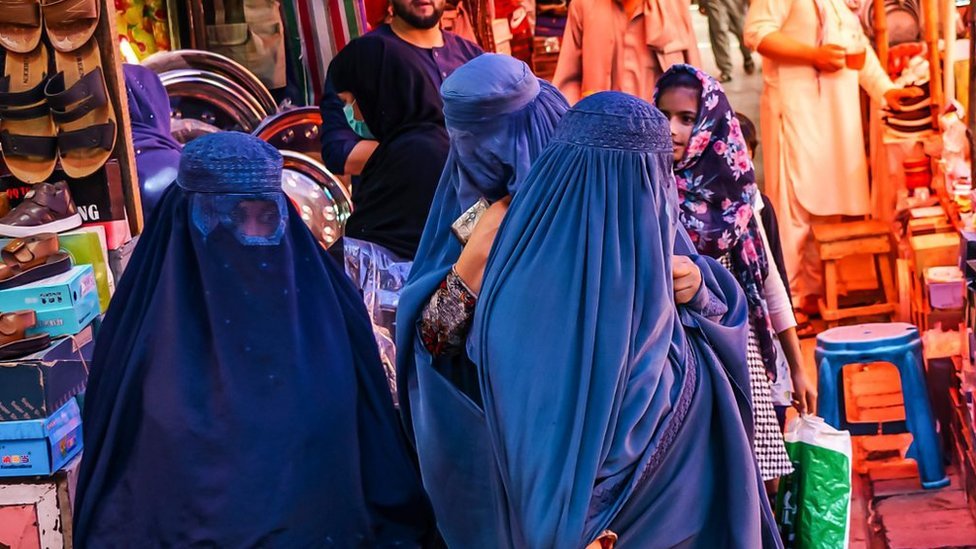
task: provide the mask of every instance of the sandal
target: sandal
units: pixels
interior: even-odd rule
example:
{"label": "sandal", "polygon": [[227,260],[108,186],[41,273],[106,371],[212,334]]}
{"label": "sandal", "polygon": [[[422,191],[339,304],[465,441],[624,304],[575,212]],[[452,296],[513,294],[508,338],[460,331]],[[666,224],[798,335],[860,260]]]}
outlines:
{"label": "sandal", "polygon": [[41,24],[41,12],[38,0],[0,0],[0,13],[4,13],[0,26],[0,44],[8,51],[24,54],[34,51],[40,43],[42,31]]}
{"label": "sandal", "polygon": [[71,269],[71,263],[70,256],[65,252],[60,251],[58,236],[53,233],[44,233],[21,239],[15,239],[8,243],[0,252],[0,290],[16,287],[40,280],[66,272]]}
{"label": "sandal", "polygon": [[798,338],[802,339],[816,336],[817,332],[816,327],[811,323],[810,316],[801,309],[795,309],[794,313],[797,324],[795,328]]}
{"label": "sandal", "polygon": [[44,94],[44,89],[48,74],[47,68],[49,59],[47,49],[43,44],[29,54],[6,52],[5,73],[0,82],[0,145],[5,163],[11,174],[19,180],[28,183],[39,183],[49,178],[55,169],[57,152],[56,131]]}
{"label": "sandal", "polygon": [[99,49],[95,39],[83,47],[70,53],[55,52],[55,60],[59,73],[50,79],[45,89],[45,93],[53,118],[59,129],[57,143],[62,169],[71,178],[82,178],[90,175],[102,167],[109,158],[116,143],[117,131],[114,111],[110,102],[102,69]]}
{"label": "sandal", "polygon": [[69,53],[85,47],[94,34],[97,26],[100,13],[100,0],[48,0],[41,3],[46,33],[54,49],[60,52]]}
{"label": "sandal", "polygon": [[0,360],[7,360],[21,357],[47,348],[51,341],[49,334],[43,333],[32,336],[26,338],[26,330],[37,325],[36,311],[30,310],[22,310],[15,312],[0,315]]}

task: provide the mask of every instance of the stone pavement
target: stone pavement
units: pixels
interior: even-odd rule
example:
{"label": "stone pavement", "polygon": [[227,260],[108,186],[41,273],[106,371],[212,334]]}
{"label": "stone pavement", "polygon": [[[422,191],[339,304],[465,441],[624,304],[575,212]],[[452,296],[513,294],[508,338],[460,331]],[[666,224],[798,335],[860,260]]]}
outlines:
{"label": "stone pavement", "polygon": [[[851,527],[851,549],[901,549],[976,548],[976,521],[967,503],[955,467],[949,469],[950,486],[940,490],[922,490],[914,461],[903,459],[912,438],[906,434],[898,435],[857,437],[853,439],[854,453],[854,488]],[[897,371],[890,364],[849,366],[845,371],[845,396],[851,422],[873,422],[904,419],[904,411]],[[802,341],[809,379],[815,382],[814,339]]]}
{"label": "stone pavement", "polygon": [[[855,452],[854,497],[851,526],[851,549],[899,549],[976,548],[976,523],[960,486],[958,472],[950,468],[951,485],[944,489],[931,491],[921,489],[915,463],[903,457],[911,441],[911,435],[856,437],[853,441]],[[845,370],[848,408],[851,412],[850,420],[872,422],[904,418],[899,378],[893,366],[888,365],[851,366]],[[735,65],[733,80],[723,85],[733,108],[749,117],[759,127],[759,100],[762,88],[761,71],[751,76],[743,72],[735,38],[730,35],[730,49],[734,51]],[[692,5],[694,25],[702,58],[702,68],[714,76],[718,74],[708,39],[707,20]],[[815,339],[805,339],[803,345],[809,381],[816,384],[816,365],[814,359]],[[757,179],[762,182],[762,159],[757,155],[756,163]],[[754,61],[761,66],[761,56],[754,54]]]}

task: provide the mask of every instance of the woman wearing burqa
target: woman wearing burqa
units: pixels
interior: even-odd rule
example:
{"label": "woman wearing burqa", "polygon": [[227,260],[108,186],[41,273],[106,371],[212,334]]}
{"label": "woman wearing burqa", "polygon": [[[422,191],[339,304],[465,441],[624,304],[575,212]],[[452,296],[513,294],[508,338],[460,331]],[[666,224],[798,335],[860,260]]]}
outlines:
{"label": "woman wearing burqa", "polygon": [[179,165],[181,146],[171,134],[170,125],[170,102],[165,89],[158,76],[148,68],[139,65],[125,64],[123,68],[125,80],[140,194],[144,217],[148,219],[164,192],[176,178]]}
{"label": "woman wearing burqa", "polygon": [[675,306],[670,269],[677,222],[677,199],[671,169],[672,147],[668,121],[650,104],[625,94],[606,92],[588,97],[567,113],[506,214],[487,265],[468,346],[469,357],[477,365],[493,470],[489,507],[502,525],[496,547],[541,548],[582,548],[609,530],[618,537],[620,547],[731,547],[747,549],[781,546],[750,446],[749,378],[744,354],[748,325],[748,308],[734,278],[711,259],[704,260],[702,291],[687,305]]}
{"label": "woman wearing burqa", "polygon": [[[486,426],[479,405],[477,373],[462,346],[469,327],[478,279],[492,241],[473,237],[464,248],[450,226],[481,197],[494,204],[482,220],[498,219],[497,213],[503,214],[507,198],[521,191],[532,164],[551,138],[559,121],[569,106],[554,86],[535,77],[525,63],[506,55],[485,54],[458,68],[440,88],[451,148],[407,285],[401,295],[397,319],[399,404],[407,428],[413,434],[425,484],[438,517],[439,528],[449,546],[470,549],[496,547],[493,529],[497,527],[484,495],[491,485]],[[470,276],[462,265],[474,266],[475,274]],[[451,315],[449,309],[462,310],[462,315]]]}
{"label": "woman wearing burqa", "polygon": [[194,140],[183,151],[178,180],[164,195],[154,222],[143,235],[98,335],[84,413],[85,447],[75,504],[74,540],[76,547],[419,547],[434,529],[430,510],[401,434],[362,302],[354,288],[310,233],[280,189],[282,158],[271,146],[243,133],[218,133]]}

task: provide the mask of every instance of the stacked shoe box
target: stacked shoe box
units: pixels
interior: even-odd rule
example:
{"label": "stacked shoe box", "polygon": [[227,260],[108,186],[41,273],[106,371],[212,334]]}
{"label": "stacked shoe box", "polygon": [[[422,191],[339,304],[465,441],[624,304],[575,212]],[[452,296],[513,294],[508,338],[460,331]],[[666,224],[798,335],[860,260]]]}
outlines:
{"label": "stacked shoe box", "polygon": [[0,272],[0,477],[34,477],[54,474],[80,453],[82,447],[80,410],[99,317],[111,294],[111,274],[108,266],[106,228],[100,225],[82,227],[83,218],[75,204],[70,186],[65,182],[34,184],[11,211],[0,219]]}
{"label": "stacked shoe box", "polygon": [[46,476],[57,472],[82,451],[81,399],[87,383],[88,364],[92,357],[94,345],[94,327],[90,325],[73,337],[60,339],[46,349],[27,356],[0,362],[0,478]]}

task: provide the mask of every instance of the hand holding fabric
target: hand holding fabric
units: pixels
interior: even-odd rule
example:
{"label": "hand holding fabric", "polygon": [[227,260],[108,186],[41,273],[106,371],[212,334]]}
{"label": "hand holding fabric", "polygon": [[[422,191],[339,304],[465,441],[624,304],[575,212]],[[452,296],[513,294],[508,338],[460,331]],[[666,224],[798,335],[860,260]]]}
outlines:
{"label": "hand holding fabric", "polygon": [[676,305],[683,305],[691,302],[700,289],[702,282],[702,277],[701,272],[697,265],[690,259],[684,256],[672,256],[672,275],[674,286],[674,296]]}
{"label": "hand holding fabric", "polygon": [[496,235],[511,201],[511,197],[507,196],[491,205],[476,225],[455,266],[456,273],[474,294],[480,293],[483,273]]}

